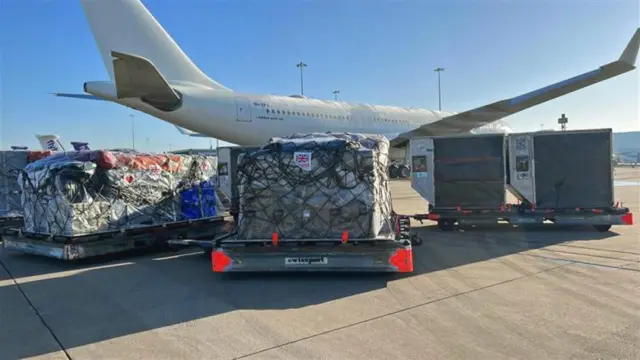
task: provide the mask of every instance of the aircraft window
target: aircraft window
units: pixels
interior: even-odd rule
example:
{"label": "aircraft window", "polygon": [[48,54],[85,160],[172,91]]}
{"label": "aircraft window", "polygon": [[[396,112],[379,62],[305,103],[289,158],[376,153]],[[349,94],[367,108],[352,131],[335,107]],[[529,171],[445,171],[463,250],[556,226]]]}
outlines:
{"label": "aircraft window", "polygon": [[279,114],[280,114],[280,110],[277,110],[276,113]]}
{"label": "aircraft window", "polygon": [[287,111],[287,115],[291,115],[290,111]]}
{"label": "aircraft window", "polygon": [[268,109],[266,109],[266,113],[269,113],[271,111]]}
{"label": "aircraft window", "polygon": [[297,116],[300,116],[300,112],[297,112]]}

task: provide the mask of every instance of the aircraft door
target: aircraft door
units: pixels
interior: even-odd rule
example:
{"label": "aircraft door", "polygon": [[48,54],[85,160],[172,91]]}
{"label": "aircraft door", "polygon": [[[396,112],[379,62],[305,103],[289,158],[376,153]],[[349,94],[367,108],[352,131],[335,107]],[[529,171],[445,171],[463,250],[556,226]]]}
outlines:
{"label": "aircraft door", "polygon": [[251,111],[250,102],[247,98],[237,97],[235,99],[237,116],[236,120],[242,122],[252,122]]}

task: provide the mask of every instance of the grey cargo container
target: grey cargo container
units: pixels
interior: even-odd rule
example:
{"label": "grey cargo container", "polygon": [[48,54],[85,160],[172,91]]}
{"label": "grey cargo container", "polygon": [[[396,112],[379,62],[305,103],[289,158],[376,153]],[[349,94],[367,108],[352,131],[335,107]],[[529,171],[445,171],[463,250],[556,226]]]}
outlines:
{"label": "grey cargo container", "polygon": [[28,157],[29,151],[0,151],[0,217],[14,217],[23,215],[21,200],[21,190],[18,184],[18,172],[26,166],[28,162]]}
{"label": "grey cargo container", "polygon": [[222,200],[225,207],[232,215],[239,211],[239,199],[237,179],[237,169],[239,156],[249,151],[258,150],[260,146],[234,146],[232,147],[222,147],[217,150],[218,162],[217,182],[220,190],[226,198]]}
{"label": "grey cargo container", "polygon": [[488,134],[417,138],[411,139],[412,173],[412,187],[431,203],[431,207],[443,209],[460,207],[466,209],[490,209],[499,208],[505,204],[506,166],[506,142],[504,134]]}
{"label": "grey cargo container", "polygon": [[605,208],[613,206],[614,200],[612,158],[612,129],[594,129],[592,130],[558,131],[544,131],[509,135],[509,172],[508,189],[522,201],[534,205],[538,208],[558,209],[577,208]]}

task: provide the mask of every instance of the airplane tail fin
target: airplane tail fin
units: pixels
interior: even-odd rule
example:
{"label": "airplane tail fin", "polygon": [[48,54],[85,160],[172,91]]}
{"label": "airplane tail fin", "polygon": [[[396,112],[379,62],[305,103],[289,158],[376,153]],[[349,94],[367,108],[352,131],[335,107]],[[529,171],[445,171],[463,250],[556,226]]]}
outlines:
{"label": "airplane tail fin", "polygon": [[71,142],[71,144],[75,151],[83,151],[90,150],[89,145],[88,147],[88,142]]}
{"label": "airplane tail fin", "polygon": [[221,90],[232,91],[208,77],[195,65],[147,9],[140,0],[81,0],[86,17],[110,77],[114,81],[114,75],[112,51],[140,56],[151,61],[162,75],[168,80],[185,81]]}
{"label": "airplane tail fin", "polygon": [[65,150],[60,141],[60,137],[57,135],[43,135],[35,134],[36,137],[40,143],[43,150],[58,151],[65,151]]}

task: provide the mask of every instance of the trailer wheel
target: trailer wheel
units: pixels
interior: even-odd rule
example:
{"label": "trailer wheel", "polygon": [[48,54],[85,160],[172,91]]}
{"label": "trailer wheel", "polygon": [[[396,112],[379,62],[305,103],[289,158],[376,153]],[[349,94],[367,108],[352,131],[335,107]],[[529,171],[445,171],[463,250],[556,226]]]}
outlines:
{"label": "trailer wheel", "polygon": [[593,225],[595,229],[599,232],[605,232],[609,231],[609,229],[613,226],[611,225]]}
{"label": "trailer wheel", "polygon": [[213,249],[208,247],[207,248],[203,248],[203,255],[206,259],[211,260],[212,252]]}
{"label": "trailer wheel", "polygon": [[411,235],[411,244],[417,246],[422,245],[423,241],[421,237],[420,237],[415,233]]}
{"label": "trailer wheel", "polygon": [[442,219],[438,221],[438,227],[443,231],[450,231],[454,230],[454,225],[455,221],[451,219]]}

